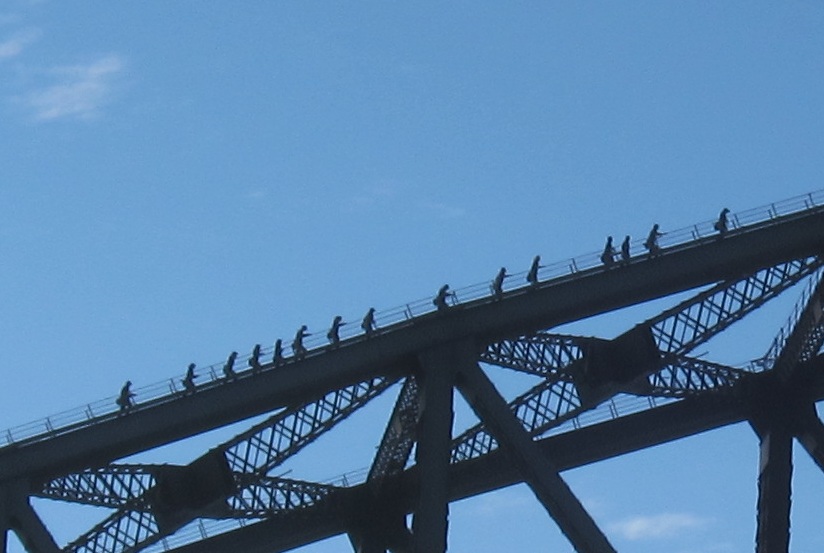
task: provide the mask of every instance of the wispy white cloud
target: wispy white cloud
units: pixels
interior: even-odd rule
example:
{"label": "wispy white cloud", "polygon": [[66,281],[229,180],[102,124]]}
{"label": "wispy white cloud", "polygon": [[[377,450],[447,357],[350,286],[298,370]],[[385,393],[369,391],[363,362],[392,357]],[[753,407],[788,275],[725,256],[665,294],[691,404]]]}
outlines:
{"label": "wispy white cloud", "polygon": [[396,183],[389,181],[380,181],[368,187],[359,191],[342,204],[343,210],[347,212],[361,213],[386,209],[395,199],[399,194],[400,190]]}
{"label": "wispy white cloud", "polygon": [[462,217],[466,214],[466,210],[463,208],[441,202],[422,201],[418,203],[422,209],[442,219],[453,219]]}
{"label": "wispy white cloud", "polygon": [[25,48],[40,38],[42,32],[38,29],[30,28],[17,31],[3,41],[0,41],[0,61],[11,59],[21,54]]}
{"label": "wispy white cloud", "polygon": [[528,491],[518,487],[504,489],[492,494],[486,494],[473,500],[471,509],[474,516],[481,517],[496,518],[506,513],[517,511],[531,504],[535,504],[537,501],[534,496]]}
{"label": "wispy white cloud", "polygon": [[244,195],[246,199],[255,200],[259,200],[268,197],[268,191],[263,189],[252,189],[247,191]]}
{"label": "wispy white cloud", "polygon": [[673,537],[686,531],[704,527],[709,523],[708,519],[685,513],[664,513],[650,516],[635,516],[610,524],[609,529],[613,532],[622,536],[626,539],[634,541]]}
{"label": "wispy white cloud", "polygon": [[58,82],[44,88],[30,92],[26,98],[26,103],[34,112],[35,118],[42,121],[49,121],[64,118],[90,119],[98,115],[102,107],[110,98],[115,80],[124,67],[124,62],[119,55],[109,54],[87,64],[59,67],[49,71]]}
{"label": "wispy white cloud", "polygon": [[741,550],[740,545],[728,542],[716,542],[710,543],[704,543],[699,546],[682,549],[677,550],[677,553],[734,553]]}
{"label": "wispy white cloud", "polygon": [[466,210],[462,207],[439,201],[434,201],[412,196],[414,191],[391,180],[380,181],[350,197],[342,206],[345,211],[357,213],[376,212],[388,213],[393,212],[414,213],[427,219],[454,219],[466,216]]}

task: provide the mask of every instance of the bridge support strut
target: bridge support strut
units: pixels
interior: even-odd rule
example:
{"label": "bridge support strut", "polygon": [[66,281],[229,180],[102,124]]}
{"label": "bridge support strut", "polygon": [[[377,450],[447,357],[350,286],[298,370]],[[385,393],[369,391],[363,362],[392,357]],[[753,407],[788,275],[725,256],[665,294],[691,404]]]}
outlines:
{"label": "bridge support strut", "polygon": [[480,367],[475,363],[461,365],[458,381],[459,390],[508,455],[536,496],[570,541],[577,551],[592,553],[615,553],[615,550],[580,502],[561,477],[553,462],[542,452],[507,406],[506,402]]}
{"label": "bridge support strut", "polygon": [[801,411],[798,415],[798,428],[797,437],[800,443],[820,469],[824,471],[824,425],[818,417],[816,411],[814,404],[810,404],[809,407]]}
{"label": "bridge support strut", "polygon": [[421,403],[420,426],[416,451],[416,461],[420,475],[419,497],[412,524],[415,553],[441,553],[447,550],[448,519],[449,509],[448,480],[454,412],[453,393],[455,357],[450,350],[435,350],[421,355]]}
{"label": "bridge support strut", "polygon": [[793,435],[785,421],[774,419],[766,425],[759,425],[757,429],[760,439],[760,461],[758,483],[758,505],[756,547],[756,553],[785,553],[789,551],[791,495],[792,458]]}
{"label": "bridge support strut", "polygon": [[7,549],[7,530],[13,530],[20,540],[27,551],[37,553],[59,553],[59,549],[54,539],[40,518],[31,506],[27,495],[25,491],[27,487],[21,482],[15,482],[0,490],[0,494],[2,501],[2,513],[0,539],[0,553],[5,553]]}

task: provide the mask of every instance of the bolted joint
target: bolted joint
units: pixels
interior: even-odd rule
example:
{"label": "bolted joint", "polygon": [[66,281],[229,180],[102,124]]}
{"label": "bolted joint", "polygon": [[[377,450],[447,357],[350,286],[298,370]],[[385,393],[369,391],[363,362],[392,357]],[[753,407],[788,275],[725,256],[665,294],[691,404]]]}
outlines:
{"label": "bolted joint", "polygon": [[151,492],[149,501],[162,533],[172,532],[194,518],[225,508],[225,501],[234,491],[235,485],[232,473],[224,454],[215,449],[186,466],[164,466],[159,468],[155,475],[157,483]]}
{"label": "bolted joint", "polygon": [[625,385],[631,382],[637,377],[657,370],[662,365],[662,355],[656,344],[650,328],[645,325],[636,327],[611,341],[593,341],[584,357],[583,375],[584,383],[593,388],[599,388],[606,385]]}

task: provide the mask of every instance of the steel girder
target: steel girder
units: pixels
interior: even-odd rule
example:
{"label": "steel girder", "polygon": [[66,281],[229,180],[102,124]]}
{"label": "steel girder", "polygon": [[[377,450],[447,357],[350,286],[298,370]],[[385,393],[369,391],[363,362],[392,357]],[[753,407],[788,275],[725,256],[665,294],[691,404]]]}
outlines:
{"label": "steel girder", "polygon": [[156,483],[156,466],[148,465],[111,465],[78,473],[73,473],[50,480],[37,490],[35,496],[46,498],[95,506],[115,508],[133,507],[140,503],[146,494]]}
{"label": "steel girder", "polygon": [[306,508],[318,504],[329,495],[343,489],[337,486],[277,477],[255,477],[248,485],[242,482],[238,484],[239,491],[228,500],[228,507],[223,518],[261,519],[277,515],[282,512],[290,512]]}
{"label": "steel girder", "polygon": [[0,538],[1,551],[6,551],[7,533],[10,529],[17,535],[21,542],[28,551],[40,553],[58,553],[59,549],[50,533],[30,504],[26,488],[23,482],[17,481],[0,486]]}
{"label": "steel girder", "polygon": [[796,437],[816,463],[823,468],[824,428],[816,413],[815,400],[806,388],[805,364],[819,352],[824,342],[824,316],[822,312],[822,297],[824,293],[824,281],[819,273],[796,307],[788,326],[780,331],[765,358],[765,365],[771,365],[772,388],[768,397],[762,395],[757,403],[753,401],[750,421],[760,440],[760,458],[758,482],[756,553],[789,552],[792,472],[792,440]]}
{"label": "steel girder", "polygon": [[[720,283],[612,340],[607,347],[596,347],[589,350],[593,363],[587,365],[587,356],[575,359],[564,357],[571,363],[552,372],[540,383],[510,403],[510,407],[530,434],[536,436],[594,407],[620,390],[630,388],[629,383],[657,371],[665,363],[685,354],[815,271],[823,263],[817,258],[805,258],[766,268],[744,278]],[[496,446],[495,440],[481,424],[460,435],[453,444],[453,462],[460,462],[485,454]],[[636,355],[639,350],[642,358],[623,360],[629,355]],[[612,365],[616,362],[621,365],[616,372]],[[647,336],[653,339],[652,348]]]}
{"label": "steel girder", "polygon": [[[35,495],[39,497],[93,506],[147,511],[151,509],[147,494],[156,484],[155,474],[167,467],[147,465],[112,465],[83,473],[76,473],[50,481]],[[238,492],[227,500],[227,506],[222,518],[263,518],[285,510],[302,508],[314,504],[327,495],[341,488],[336,486],[276,477],[257,477],[251,478],[247,475],[236,474]]]}
{"label": "steel girder", "polygon": [[409,374],[400,391],[366,480],[370,493],[361,503],[361,507],[350,516],[349,537],[356,553],[384,552],[388,550],[407,553],[412,551],[412,538],[403,513],[393,507],[397,502],[391,486],[387,486],[386,482],[402,472],[407,465],[415,443],[421,416],[421,390],[418,377]]}
{"label": "steel girder", "polygon": [[533,335],[516,339],[504,340],[490,344],[486,348],[480,355],[480,361],[502,367],[547,378],[570,378],[568,374],[564,372],[564,368],[583,358],[585,352],[592,344],[607,341],[600,339],[575,336],[553,334],[546,332],[540,332]]}
{"label": "steel girder", "polygon": [[776,337],[770,350],[765,356],[765,360],[772,363],[772,369],[783,377],[787,378],[799,364],[809,360],[819,352],[824,342],[824,331],[822,303],[824,296],[824,283],[820,272],[810,283],[810,287],[802,296],[794,311],[794,316],[790,319],[788,329],[782,329]]}
{"label": "steel girder", "polygon": [[376,378],[332,391],[318,400],[295,409],[289,409],[279,414],[239,435],[233,440],[221,446],[230,468],[235,472],[250,474],[264,475],[326,431],[361,407],[393,384],[394,380],[387,378]]}
{"label": "steel girder", "polygon": [[679,398],[705,394],[711,391],[722,389],[728,389],[735,385],[741,378],[751,373],[748,371],[686,356],[680,356],[649,376],[649,387],[643,394],[651,396]]}
{"label": "steel girder", "polygon": [[[516,353],[517,341],[507,344],[501,342],[496,350],[491,347],[480,359],[491,363],[494,356],[505,367],[508,354],[512,368],[538,374],[557,384],[566,383],[573,385],[572,392],[556,394],[559,416],[547,417],[540,406],[524,412],[533,416],[521,417],[514,405],[509,407],[531,434],[537,435],[554,425],[562,416],[564,421],[617,391],[650,392],[648,385],[657,383],[661,395],[694,392],[735,383],[741,376],[715,367],[703,366],[685,361],[681,355],[748,313],[802,277],[807,265],[816,265],[818,260],[805,259],[781,264],[758,272],[753,280],[745,279],[732,282],[731,287],[718,296],[713,292],[707,297],[686,307],[682,305],[662,315],[663,319],[650,321],[612,341],[606,342],[593,339],[582,348],[575,342],[572,349],[555,358],[546,356],[546,369],[538,367],[541,357],[532,350]],[[231,471],[237,482],[247,482],[265,497],[275,482],[266,482],[266,472],[281,462],[266,454],[281,444],[270,434],[248,435],[249,443],[228,454],[244,471]],[[108,499],[90,474],[64,476],[53,480],[55,495],[61,487],[65,492],[64,499],[73,498],[78,501],[114,501],[113,496],[121,494],[121,508],[141,490],[141,476],[135,476],[137,484],[115,479],[116,469],[106,473],[104,468],[98,477],[120,486]],[[135,550],[148,544],[153,537],[145,532],[156,526],[162,532],[162,521],[143,521],[136,510],[126,512],[127,527],[98,525],[99,535],[89,550],[100,551]],[[650,364],[650,349],[640,358],[627,358],[615,368],[605,361],[623,350],[626,345],[643,344],[648,333],[653,339],[657,360]],[[290,422],[297,436],[304,432],[323,432],[329,428],[306,423],[306,419],[296,416]],[[133,533],[132,546],[119,548],[129,540],[118,537],[125,533]],[[249,480],[237,479],[238,474],[255,476]],[[305,445],[298,439],[298,444],[287,457]],[[328,416],[325,406],[319,409],[321,418]],[[289,425],[284,422],[283,435],[289,435]],[[637,361],[642,365],[638,370],[629,366]],[[670,366],[670,376],[661,375]],[[337,495],[337,490],[326,490],[330,494]],[[638,380],[646,380],[646,386],[641,386]],[[145,486],[150,489],[157,485],[150,483]],[[660,362],[670,363],[661,369]],[[320,498],[310,492],[306,496]],[[74,485],[75,491],[65,491]],[[406,437],[396,443],[409,441]],[[557,364],[566,364],[558,370]],[[291,436],[285,442],[293,443]],[[407,448],[398,446],[401,452]]]}
{"label": "steel girder", "polygon": [[[694,395],[682,400],[537,440],[538,447],[555,462],[558,469],[564,471],[676,440],[747,420],[747,406],[737,395],[735,389],[721,388],[717,394]],[[346,525],[347,514],[353,505],[362,503],[372,493],[367,482],[347,491],[322,511],[308,510],[305,516],[306,525],[297,525],[289,513],[236,530],[172,549],[170,553],[207,553],[239,548],[248,553],[280,553],[339,534]],[[450,465],[449,501],[455,501],[494,491],[523,481],[524,476],[501,449],[468,462]],[[417,487],[418,469],[413,467],[400,475],[396,507],[406,512],[414,511],[414,497]],[[824,358],[818,358],[808,385],[811,400],[824,400]],[[774,384],[759,374],[747,373],[736,383],[752,389],[762,388],[768,391]]]}
{"label": "steel girder", "polygon": [[420,406],[419,389],[417,378],[411,374],[406,380],[400,392],[374,460],[366,480],[375,488],[379,488],[381,483],[385,479],[401,472],[407,465],[415,440],[415,432],[420,416]]}
{"label": "steel girder", "polygon": [[[543,453],[555,461],[559,470],[563,471],[675,440],[745,420],[746,415],[737,402],[697,396],[677,402],[541,439],[536,442]],[[365,483],[346,492],[324,516],[313,517],[314,527],[309,531],[289,523],[295,519],[286,514],[238,530],[173,549],[171,553],[208,553],[239,547],[250,553],[276,553],[296,548],[296,543],[309,544],[332,536],[340,532],[337,528],[345,526],[346,514],[354,504],[358,504],[371,494]],[[523,476],[503,450],[495,450],[470,462],[450,465],[449,499],[455,501],[494,491],[523,481]],[[416,466],[399,475],[397,507],[408,513],[414,510],[419,471]]]}
{"label": "steel girder", "polygon": [[[267,473],[389,387],[394,380],[386,378],[376,378],[329,392],[314,402],[281,411],[185,467],[153,466],[112,466],[65,476],[50,481],[33,495],[104,506],[117,506],[118,510],[65,548],[66,552],[114,553],[136,551],[158,541],[194,519],[204,515],[213,518],[245,518],[270,515],[280,510],[311,504],[330,492],[334,487],[266,477]],[[168,497],[191,492],[190,488],[216,479],[223,481],[222,485],[209,484],[207,497]],[[158,486],[158,480],[169,483]]]}
{"label": "steel girder", "polygon": [[[617,344],[624,336],[639,336],[639,328],[646,329],[653,337],[663,366],[655,365],[641,375],[649,379],[647,393],[679,397],[730,384],[740,377],[740,371],[684,357],[683,353],[714,335],[813,271],[819,265],[816,259],[804,259],[765,269],[747,278],[719,284],[612,341]],[[544,382],[509,405],[529,434],[535,435],[592,407],[600,401],[591,399],[598,388],[613,394],[616,388],[587,374],[583,365],[589,360],[586,355],[611,342],[598,339],[540,334],[535,336],[491,344],[478,358],[483,361],[543,376]],[[338,417],[334,407],[341,402],[341,396],[335,392],[300,410],[281,412],[222,447],[233,473],[264,476],[282,460],[300,448],[302,440],[328,429]],[[83,550],[81,543],[92,544],[88,551],[133,551],[167,534],[149,512],[126,509],[89,532],[74,544],[77,551]],[[400,394],[396,409],[373,467],[373,480],[379,481],[382,476],[402,470],[413,444],[410,432],[418,415],[415,379],[409,379]],[[238,491],[229,498],[229,509],[219,516],[253,516],[264,511],[249,506],[264,504],[258,497],[276,497],[263,482],[235,477]],[[478,433],[487,445],[466,458],[457,457],[453,448],[453,462],[484,455],[495,447],[495,440],[480,426]],[[77,490],[96,489],[91,474],[64,476],[63,488],[74,476]],[[129,484],[116,479],[122,490],[152,487],[133,474],[137,484]],[[351,386],[342,393],[350,402],[354,396]],[[105,476],[110,480],[124,473],[114,470]],[[386,463],[393,458],[391,470],[378,468]],[[137,494],[119,493],[132,501]],[[100,499],[114,505],[117,499]],[[322,496],[319,492],[308,497],[317,499]],[[579,396],[580,389],[586,390],[583,399]],[[459,446],[464,438],[458,437],[455,442]],[[83,501],[83,495],[78,492],[76,498]]]}
{"label": "steel girder", "polygon": [[525,480],[550,515],[558,524],[577,551],[596,553],[615,553],[615,549],[561,477],[554,463],[537,446],[479,366],[467,364],[459,369],[458,387],[469,404],[499,442],[503,444],[509,456],[518,467]]}

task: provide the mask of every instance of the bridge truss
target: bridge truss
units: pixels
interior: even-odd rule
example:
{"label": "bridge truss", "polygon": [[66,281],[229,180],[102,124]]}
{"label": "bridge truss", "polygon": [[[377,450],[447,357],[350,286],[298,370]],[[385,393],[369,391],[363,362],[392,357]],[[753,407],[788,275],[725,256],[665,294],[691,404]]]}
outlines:
{"label": "bridge truss", "polygon": [[[560,474],[565,470],[739,422],[748,422],[760,440],[756,549],[758,553],[788,551],[793,439],[798,441],[819,467],[824,468],[824,428],[814,408],[824,397],[824,308],[824,211],[818,198],[810,194],[799,207],[782,212],[773,205],[757,220],[735,219],[734,228],[721,238],[707,225],[694,227],[686,239],[667,245],[655,258],[643,254],[611,267],[571,263],[569,272],[491,293],[482,292],[437,310],[404,306],[404,316],[326,347],[265,358],[258,347],[244,369],[212,370],[212,381],[191,390],[173,385],[123,412],[85,408],[85,417],[18,436],[10,431],[0,453],[0,545],[5,552],[7,530],[14,531],[29,552],[116,553],[163,550],[185,553],[237,550],[265,553],[290,550],[334,535],[347,534],[355,552],[446,552],[449,503],[523,481],[578,552],[611,552],[616,550]],[[362,478],[333,484],[278,476],[286,462],[376,398],[394,393],[394,402],[368,472]],[[805,293],[764,357],[744,367],[727,366],[695,356],[696,349],[800,282]],[[553,332],[558,326],[678,293],[681,301],[610,339]],[[119,460],[181,439],[245,420],[255,420],[246,430],[217,445],[187,465],[125,463]],[[111,514],[68,543],[58,544],[31,504],[31,497],[103,507]],[[510,401],[505,400],[488,375],[500,369],[528,374],[536,384]],[[464,398],[480,422],[458,434],[453,427],[456,393]],[[632,412],[609,411],[617,400],[634,400]]]}

